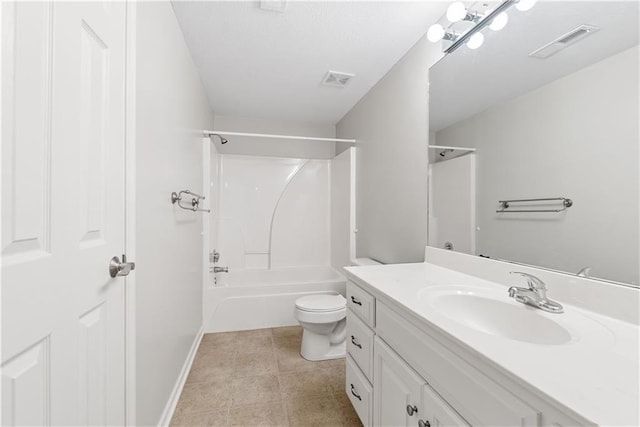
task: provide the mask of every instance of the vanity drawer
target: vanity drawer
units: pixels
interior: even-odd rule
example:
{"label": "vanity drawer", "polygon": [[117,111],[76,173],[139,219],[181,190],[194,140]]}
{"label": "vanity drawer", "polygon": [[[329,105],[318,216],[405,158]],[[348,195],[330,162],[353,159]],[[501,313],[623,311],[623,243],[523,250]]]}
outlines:
{"label": "vanity drawer", "polygon": [[375,325],[375,298],[352,282],[348,281],[347,284],[347,307],[355,313],[369,326],[373,328]]}
{"label": "vanity drawer", "polygon": [[370,426],[372,420],[371,415],[373,394],[371,385],[363,375],[351,357],[347,354],[346,359],[346,392],[355,410],[364,426]]}
{"label": "vanity drawer", "polygon": [[370,382],[372,378],[373,358],[373,339],[374,335],[373,331],[362,322],[351,310],[347,310],[347,349],[350,355],[360,368]]}
{"label": "vanity drawer", "polygon": [[428,334],[400,316],[382,303],[378,302],[376,310],[376,332],[386,342],[420,374],[441,397],[472,425],[502,425],[537,426],[539,413],[507,391]]}

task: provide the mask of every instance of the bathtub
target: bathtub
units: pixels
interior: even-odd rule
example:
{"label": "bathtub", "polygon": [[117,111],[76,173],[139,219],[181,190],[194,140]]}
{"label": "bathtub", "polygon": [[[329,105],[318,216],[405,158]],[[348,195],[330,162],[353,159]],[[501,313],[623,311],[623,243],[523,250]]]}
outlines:
{"label": "bathtub", "polygon": [[214,285],[210,283],[205,292],[204,332],[220,332],[297,325],[298,323],[294,316],[294,304],[296,299],[302,296],[316,293],[345,295],[346,279],[331,267],[299,267],[267,270],[245,270],[218,274],[218,283]]}

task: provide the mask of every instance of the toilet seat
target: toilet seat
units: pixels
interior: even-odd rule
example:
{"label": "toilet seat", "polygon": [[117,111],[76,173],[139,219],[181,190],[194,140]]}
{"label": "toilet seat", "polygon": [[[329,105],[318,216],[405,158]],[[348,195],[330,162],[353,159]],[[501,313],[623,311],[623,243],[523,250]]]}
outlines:
{"label": "toilet seat", "polygon": [[322,313],[341,311],[346,307],[346,299],[341,295],[336,295],[316,294],[298,298],[295,303],[296,309],[307,312]]}

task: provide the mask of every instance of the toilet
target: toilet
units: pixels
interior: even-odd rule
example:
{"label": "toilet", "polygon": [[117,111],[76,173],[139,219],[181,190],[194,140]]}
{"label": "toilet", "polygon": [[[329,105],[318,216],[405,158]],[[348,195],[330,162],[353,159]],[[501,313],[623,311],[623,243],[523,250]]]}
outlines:
{"label": "toilet", "polygon": [[344,357],[346,353],[346,299],[340,294],[315,294],[298,298],[295,303],[295,317],[303,328],[302,344],[300,354],[306,359],[312,361],[319,361]]}
{"label": "toilet", "polygon": [[[345,357],[346,353],[346,299],[340,294],[316,294],[301,297],[296,300],[294,314],[303,329],[302,341],[300,354],[306,359],[312,361],[320,361]],[[357,258],[351,262],[353,266],[380,265],[377,261],[367,258]]]}

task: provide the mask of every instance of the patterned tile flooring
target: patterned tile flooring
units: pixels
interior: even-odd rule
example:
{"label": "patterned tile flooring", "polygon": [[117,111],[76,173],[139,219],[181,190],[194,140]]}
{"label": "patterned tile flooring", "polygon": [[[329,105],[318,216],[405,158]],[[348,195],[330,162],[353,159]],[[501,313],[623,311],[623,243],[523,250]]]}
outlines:
{"label": "patterned tile flooring", "polygon": [[345,358],[311,363],[299,355],[302,330],[299,326],[224,333],[206,334],[202,340],[172,420],[172,426],[362,426],[344,390],[345,378]]}

